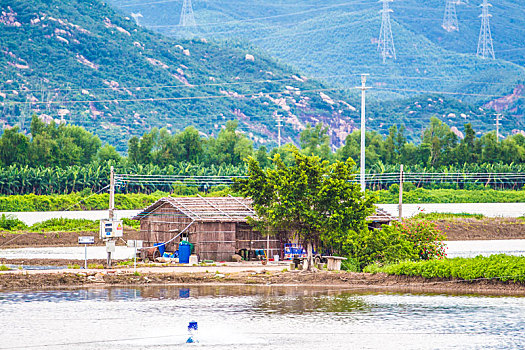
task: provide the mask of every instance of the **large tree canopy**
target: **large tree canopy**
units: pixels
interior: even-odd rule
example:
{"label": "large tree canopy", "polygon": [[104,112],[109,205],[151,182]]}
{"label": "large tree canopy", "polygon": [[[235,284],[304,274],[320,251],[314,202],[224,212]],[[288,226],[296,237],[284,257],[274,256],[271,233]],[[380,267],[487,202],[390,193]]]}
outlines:
{"label": "large tree canopy", "polygon": [[283,162],[279,154],[274,156],[272,168],[263,169],[255,158],[248,158],[248,178],[235,180],[234,188],[246,197],[252,197],[258,217],[252,223],[260,232],[277,232],[286,230],[294,235],[305,247],[311,244],[315,246],[336,247],[344,243],[349,232],[359,233],[366,229],[366,217],[373,212],[373,198],[361,192],[359,184],[354,181],[355,162],[349,158],[346,162],[338,161],[331,164],[327,161],[321,161],[320,157],[303,155],[297,149],[294,153],[295,163],[289,167]]}

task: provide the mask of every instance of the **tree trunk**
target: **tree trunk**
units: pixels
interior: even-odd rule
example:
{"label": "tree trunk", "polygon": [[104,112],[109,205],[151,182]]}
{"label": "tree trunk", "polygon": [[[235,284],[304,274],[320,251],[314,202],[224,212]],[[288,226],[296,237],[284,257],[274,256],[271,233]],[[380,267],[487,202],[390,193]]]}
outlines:
{"label": "tree trunk", "polygon": [[307,243],[307,271],[311,271],[312,270],[313,258],[312,249],[313,251],[311,242]]}

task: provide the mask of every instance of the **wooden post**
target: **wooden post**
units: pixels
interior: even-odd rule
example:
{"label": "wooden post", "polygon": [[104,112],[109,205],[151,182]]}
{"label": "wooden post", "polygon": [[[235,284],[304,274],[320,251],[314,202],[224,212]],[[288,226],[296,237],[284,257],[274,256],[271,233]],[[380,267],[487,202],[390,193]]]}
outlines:
{"label": "wooden post", "polygon": [[403,178],[404,174],[403,169],[403,164],[400,165],[400,170],[399,197],[398,214],[399,212],[399,220],[402,221],[403,217],[402,218],[402,213],[403,193]]}

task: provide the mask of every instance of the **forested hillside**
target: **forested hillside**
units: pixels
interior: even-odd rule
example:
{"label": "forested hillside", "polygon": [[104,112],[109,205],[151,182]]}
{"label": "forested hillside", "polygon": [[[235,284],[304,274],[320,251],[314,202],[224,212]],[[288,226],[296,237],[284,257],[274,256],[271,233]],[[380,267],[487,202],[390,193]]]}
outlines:
{"label": "forested hillside", "polygon": [[[477,111],[469,114],[465,107],[461,112],[469,116],[469,122],[485,124],[487,119],[477,108],[492,107],[509,115],[508,120],[512,127],[501,131],[506,135],[511,134],[513,129],[523,129],[525,72],[524,68],[525,6],[521,0],[497,1],[493,3],[491,23],[497,60],[485,60],[475,57],[480,25],[478,0],[457,6],[460,31],[448,33],[441,27],[445,2],[441,0],[418,1],[414,0],[396,1],[392,3],[392,26],[398,60],[389,59],[385,65],[379,56],[377,44],[381,22],[381,4],[376,1],[289,0],[274,2],[259,0],[241,1],[237,0],[193,1],[195,15],[198,27],[190,30],[179,27],[181,1],[169,1],[145,2],[141,0],[111,0],[110,2],[126,13],[140,13],[139,23],[170,36],[187,36],[246,41],[263,48],[271,54],[317,78],[354,88],[359,82],[358,73],[371,73],[369,80],[374,89],[370,91],[371,98],[380,101],[405,96],[440,92],[444,95],[473,105]],[[406,119],[407,125],[426,123],[430,117],[424,113],[416,111]],[[381,109],[387,108],[383,102]]]}
{"label": "forested hillside", "polygon": [[131,135],[140,135],[154,127],[163,127],[172,133],[194,124],[205,135],[216,135],[227,120],[238,119],[240,124],[238,130],[245,133],[257,144],[275,145],[277,140],[276,113],[282,113],[286,122],[283,128],[284,141],[298,141],[298,135],[308,121],[324,119],[332,126],[334,145],[340,145],[348,133],[354,129],[354,122],[358,117],[351,94],[333,90],[317,81],[301,77],[300,73],[276,62],[255,50],[230,45],[222,46],[208,43],[204,40],[181,40],[164,37],[136,26],[132,19],[116,14],[113,9],[99,1],[18,0],[1,4],[0,29],[1,44],[0,49],[0,101],[2,109],[0,120],[5,129],[17,125],[28,132],[32,114],[37,113],[46,123],[52,120],[84,126],[123,152]]}

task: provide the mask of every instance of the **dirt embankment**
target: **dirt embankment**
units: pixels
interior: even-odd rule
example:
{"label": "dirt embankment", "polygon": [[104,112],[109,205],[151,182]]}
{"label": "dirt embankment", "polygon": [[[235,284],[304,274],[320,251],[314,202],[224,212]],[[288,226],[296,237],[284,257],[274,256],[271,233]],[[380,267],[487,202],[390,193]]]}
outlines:
{"label": "dirt embankment", "polygon": [[[100,240],[98,232],[93,232],[87,231],[85,232],[61,232],[23,233],[0,232],[0,248],[38,247],[53,246],[74,246],[78,245],[78,237],[83,236],[95,236],[95,245],[104,245],[104,242]],[[129,229],[124,231],[124,239],[136,240],[140,239],[140,231]],[[117,240],[117,245],[125,245],[124,240]]]}
{"label": "dirt embankment", "polygon": [[447,234],[447,238],[452,241],[463,240],[495,240],[518,239],[525,239],[525,221],[513,218],[485,218],[481,219],[463,218],[445,220],[436,220],[434,221],[441,230]]}
{"label": "dirt embankment", "polygon": [[228,284],[320,287],[362,291],[382,291],[422,293],[477,294],[502,295],[525,295],[525,284],[504,282],[493,280],[482,280],[470,281],[439,279],[425,279],[420,277],[394,276],[383,274],[373,274],[342,272],[317,272],[313,273],[301,272],[241,272],[229,274],[203,273],[143,273],[138,275],[127,272],[121,272],[117,270],[108,270],[99,272],[53,273],[26,274],[22,272],[0,274],[0,290],[41,289],[94,286],[134,286],[155,285]]}

